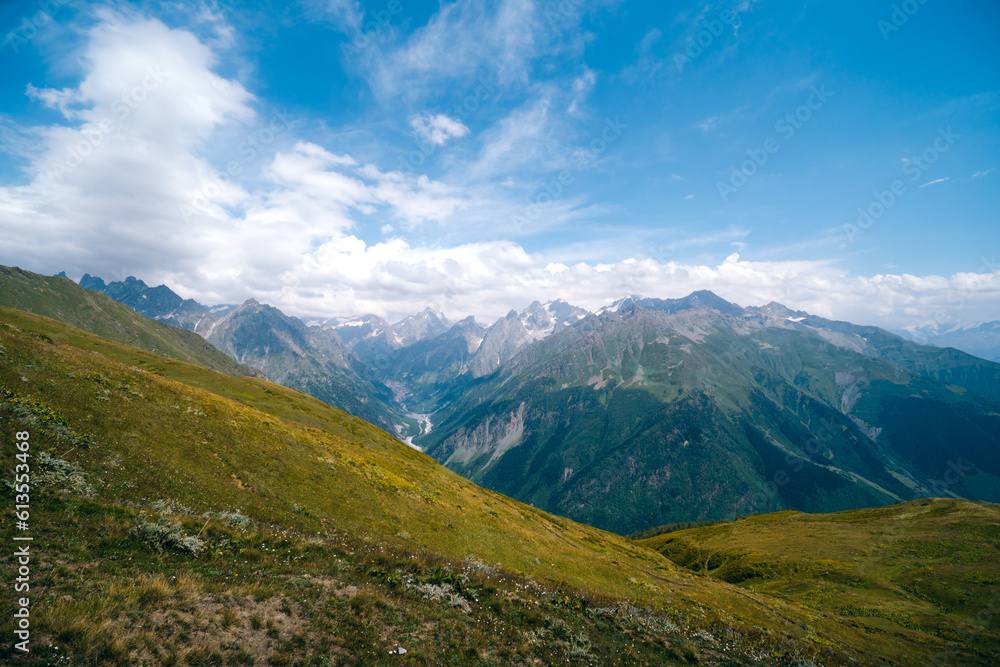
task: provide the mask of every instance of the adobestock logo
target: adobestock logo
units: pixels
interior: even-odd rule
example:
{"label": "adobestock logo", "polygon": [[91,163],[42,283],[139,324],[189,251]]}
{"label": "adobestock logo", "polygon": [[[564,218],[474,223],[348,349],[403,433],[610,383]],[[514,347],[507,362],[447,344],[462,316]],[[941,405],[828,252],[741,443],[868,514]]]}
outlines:
{"label": "adobestock logo", "polygon": [[675,53],[673,61],[679,73],[683,73],[685,67],[700,57],[723,33],[727,25],[733,27],[738,26],[740,13],[733,9],[723,9],[717,18],[703,20],[703,29],[688,39],[688,43],[683,51]]}
{"label": "adobestock logo", "polygon": [[63,7],[69,4],[71,0],[42,0],[38,3],[39,11],[33,15],[24,17],[18,27],[6,35],[5,43],[10,45],[16,55],[19,51],[20,46],[26,44],[36,36],[44,27],[48,26]]}
{"label": "adobestock logo", "polygon": [[919,9],[929,0],[905,0],[904,2],[892,5],[892,12],[888,20],[882,18],[877,22],[877,26],[883,37],[884,41],[888,41],[891,35],[900,30]]}

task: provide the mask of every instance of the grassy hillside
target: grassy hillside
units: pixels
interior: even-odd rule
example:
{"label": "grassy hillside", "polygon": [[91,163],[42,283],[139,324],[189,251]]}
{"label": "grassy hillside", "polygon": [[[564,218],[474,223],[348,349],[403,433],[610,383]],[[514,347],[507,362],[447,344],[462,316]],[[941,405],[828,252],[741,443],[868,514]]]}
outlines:
{"label": "grassy hillside", "polygon": [[750,591],[775,596],[867,632],[908,636],[933,635],[949,642],[936,653],[928,664],[956,664],[964,655],[958,646],[972,647],[985,665],[1000,652],[1000,506],[952,499],[923,499],[888,507],[819,515],[791,511],[745,518],[738,521],[662,534],[639,542],[668,556],[674,563],[709,578],[736,583]]}
{"label": "grassy hillside", "polygon": [[[32,449],[32,616],[34,664],[271,665],[389,664],[518,665],[541,664],[792,664],[797,658],[829,664],[911,664],[946,648],[949,640],[933,634],[851,626],[838,617],[686,571],[659,554],[613,535],[556,517],[475,486],[383,432],[305,395],[255,378],[231,377],[102,339],[55,321],[4,308],[0,312],[0,439],[11,444],[17,431],[29,430]],[[12,598],[0,599],[0,631],[11,637]],[[13,471],[15,450],[7,444],[2,453],[4,469]],[[12,507],[13,491],[3,484],[0,500]],[[0,659],[12,660],[10,642],[0,646]],[[398,645],[408,649],[405,657],[388,653]],[[6,572],[14,561],[4,554]]]}
{"label": "grassy hillside", "polygon": [[22,310],[58,320],[111,340],[133,346],[171,358],[192,363],[230,375],[255,375],[255,371],[237,363],[218,350],[199,335],[148,319],[126,306],[105,295],[83,288],[67,278],[43,276],[14,267],[0,266],[0,306]]}

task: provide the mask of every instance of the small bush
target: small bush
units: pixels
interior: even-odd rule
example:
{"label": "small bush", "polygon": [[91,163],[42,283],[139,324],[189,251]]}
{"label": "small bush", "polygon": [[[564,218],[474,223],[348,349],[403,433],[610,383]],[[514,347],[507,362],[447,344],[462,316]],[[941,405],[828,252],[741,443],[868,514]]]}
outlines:
{"label": "small bush", "polygon": [[[165,516],[169,516],[175,514],[184,514],[193,515],[197,512],[173,499],[160,499],[153,502],[150,506],[155,513]],[[118,465],[112,467],[120,467],[120,460]]]}
{"label": "small bush", "polygon": [[251,528],[256,524],[252,519],[242,514],[240,510],[234,511],[224,511],[217,514],[215,517],[233,527],[246,530]]}
{"label": "small bush", "polygon": [[54,488],[59,491],[89,497],[96,496],[96,492],[86,478],[86,474],[77,462],[69,462],[52,456],[42,450],[37,455],[40,472],[33,476],[32,484],[40,488],[49,487]]}
{"label": "small bush", "polygon": [[155,523],[148,521],[144,515],[132,530],[133,534],[152,546],[157,552],[161,552],[165,549],[172,549],[197,556],[203,550],[203,542],[196,537],[184,535],[182,524],[178,522],[170,522],[162,518],[157,518]]}
{"label": "small bush", "polygon": [[466,613],[471,613],[471,608],[467,600],[460,595],[454,592],[453,587],[449,584],[443,584],[439,585],[431,584],[419,584],[414,587],[418,592],[423,594],[424,598],[436,600],[442,600],[448,603],[451,607],[456,607]]}

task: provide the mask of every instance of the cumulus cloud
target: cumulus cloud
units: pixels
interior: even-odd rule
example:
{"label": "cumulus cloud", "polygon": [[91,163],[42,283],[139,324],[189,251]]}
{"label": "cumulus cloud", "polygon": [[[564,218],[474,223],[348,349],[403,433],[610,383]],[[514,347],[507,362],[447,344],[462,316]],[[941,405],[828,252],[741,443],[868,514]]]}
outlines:
{"label": "cumulus cloud", "polygon": [[30,184],[0,188],[0,243],[5,261],[30,266],[60,266],[71,272],[100,272],[113,279],[128,271],[231,296],[244,282],[251,290],[274,280],[311,249],[355,227],[355,217],[382,212],[408,226],[445,219],[463,203],[448,187],[422,177],[382,171],[304,141],[273,155],[263,168],[263,185],[252,191],[227,178],[200,156],[215,134],[257,123],[253,96],[239,83],[214,74],[215,54],[189,32],[169,28],[159,21],[105,12],[90,33],[80,58],[86,69],[79,86],[57,91],[32,87],[30,94],[40,103],[60,109],[71,124],[34,128],[37,144],[31,147]]}
{"label": "cumulus cloud", "polygon": [[72,258],[74,266],[131,260],[146,266],[157,266],[166,258],[195,254],[194,245],[204,232],[177,216],[177,204],[200,186],[199,175],[211,170],[195,151],[221,124],[252,121],[254,98],[240,83],[214,75],[215,54],[189,32],[170,29],[160,22],[101,11],[99,22],[87,33],[87,44],[79,58],[86,74],[76,88],[58,90],[31,88],[31,96],[60,110],[71,123],[32,129],[38,142],[28,150],[30,184],[0,188],[0,244],[6,255],[28,263],[49,264],[56,257]]}
{"label": "cumulus cloud", "polygon": [[563,162],[553,162],[554,153],[558,151],[558,145],[551,136],[555,122],[550,112],[551,102],[550,97],[544,96],[512,111],[494,127],[484,134],[483,145],[477,160],[469,170],[473,178],[491,178],[500,174],[509,173],[525,165],[543,166],[545,170],[552,171],[565,166]]}
{"label": "cumulus cloud", "polygon": [[[561,298],[593,311],[629,293],[660,297],[679,297],[704,288],[743,306],[761,305],[774,301],[821,316],[898,329],[935,322],[952,323],[995,318],[995,305],[1000,295],[1000,270],[943,276],[882,275],[871,277],[855,276],[827,261],[747,262],[734,253],[716,266],[657,261],[651,258],[631,258],[610,264],[554,263],[509,241],[479,243],[439,249],[412,247],[399,240],[369,246],[354,237],[334,239],[302,258],[293,272],[296,280],[258,295],[306,316],[373,312],[385,315],[406,315],[430,305],[456,318],[472,314],[487,324],[512,309],[522,309],[532,301]],[[323,297],[298,292],[303,285],[324,286]]]}

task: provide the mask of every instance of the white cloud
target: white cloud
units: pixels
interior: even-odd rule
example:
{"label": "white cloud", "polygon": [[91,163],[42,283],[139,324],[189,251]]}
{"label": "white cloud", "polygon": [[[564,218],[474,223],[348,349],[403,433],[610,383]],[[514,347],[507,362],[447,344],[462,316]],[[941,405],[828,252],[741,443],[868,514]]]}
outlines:
{"label": "white cloud", "polygon": [[461,138],[469,134],[469,128],[459,121],[444,114],[416,116],[410,119],[410,124],[419,139],[436,146],[444,146],[450,139]]}
{"label": "white cloud", "polygon": [[[72,126],[33,128],[38,139],[27,185],[0,187],[0,262],[53,272],[64,269],[77,278],[85,271],[116,280],[133,273],[152,283],[166,282],[183,295],[209,304],[240,301],[252,296],[298,315],[407,314],[431,305],[455,317],[473,314],[484,322],[538,299],[562,298],[593,310],[629,292],[672,298],[706,288],[745,306],[774,300],[821,315],[893,327],[912,325],[933,317],[966,321],[993,319],[1000,292],[1000,273],[994,269],[949,277],[896,275],[853,276],[829,262],[751,262],[732,255],[723,262],[681,263],[636,257],[591,264],[532,253],[494,229],[490,241],[422,242],[400,238],[376,242],[362,239],[372,228],[386,235],[443,222],[456,229],[496,227],[496,219],[508,220],[508,210],[426,177],[387,171],[311,142],[290,140],[260,159],[262,181],[254,190],[232,183],[207,188],[221,177],[200,155],[217,135],[256,121],[253,96],[239,83],[215,74],[216,54],[188,32],[153,21],[104,12],[79,57],[85,72],[80,85],[59,90],[33,88],[33,99],[62,111]],[[476,167],[481,178],[526,164],[547,170],[567,157],[551,139],[550,99],[542,94],[486,133]],[[749,231],[736,227],[669,243],[666,249],[730,243],[742,248]],[[545,217],[581,215],[577,201],[567,196],[545,211]],[[181,205],[193,208],[188,217],[180,214]],[[461,11],[451,4],[441,13]],[[191,207],[199,192],[204,201]]]}
{"label": "white cloud", "polygon": [[647,32],[636,48],[638,53],[642,54],[646,54],[650,52],[654,45],[660,41],[662,37],[662,32],[657,27]]}
{"label": "white cloud", "polygon": [[996,169],[992,168],[987,170],[977,172],[972,175],[972,178],[978,178],[986,176],[995,170]]}
{"label": "white cloud", "polygon": [[484,144],[477,161],[470,169],[470,175],[474,178],[490,178],[497,175],[514,171],[524,165],[530,165],[550,172],[563,164],[552,164],[553,153],[557,148],[550,111],[551,101],[546,96],[517,108],[484,135]]}
{"label": "white cloud", "polygon": [[26,89],[26,93],[29,97],[41,101],[47,108],[57,109],[65,118],[70,119],[77,117],[77,110],[71,108],[82,102],[78,93],[75,89],[40,89],[29,83]]}
{"label": "white cloud", "polygon": [[720,117],[714,116],[713,117],[709,117],[700,122],[695,125],[704,132],[709,132],[714,129],[717,125]]}
{"label": "white cloud", "polygon": [[29,185],[0,188],[0,244],[6,256],[47,264],[64,256],[75,266],[135,263],[141,266],[162,265],[163,259],[195,254],[198,239],[212,231],[193,226],[178,215],[178,205],[200,186],[199,175],[212,171],[195,151],[220,125],[254,120],[253,96],[238,83],[213,74],[216,55],[189,32],[169,29],[160,22],[100,10],[98,23],[86,33],[87,43],[78,58],[86,73],[77,87],[63,90],[33,89],[32,96],[46,104],[62,105],[73,126],[49,126],[30,130],[39,142],[32,148]]}
{"label": "white cloud", "polygon": [[443,221],[463,204],[450,188],[429,178],[382,172],[370,165],[359,166],[351,156],[334,154],[306,141],[277,152],[262,169],[264,187],[253,193],[223,177],[199,155],[218,132],[247,132],[241,126],[256,119],[251,96],[238,82],[221,78],[212,71],[216,56],[190,33],[168,28],[160,22],[105,12],[90,33],[81,57],[86,71],[79,86],[58,91],[33,88],[30,94],[41,103],[63,109],[75,127],[54,126],[34,129],[37,137],[29,185],[0,188],[0,245],[6,260],[27,265],[57,264],[77,273],[102,271],[113,279],[120,270],[171,273],[187,285],[220,280],[266,285],[278,270],[289,270],[305,252],[356,227],[355,218],[384,213],[410,227],[430,221]]}
{"label": "white cloud", "polygon": [[[372,312],[395,315],[415,312],[431,304],[454,318],[472,314],[487,323],[513,309],[521,309],[533,300],[562,298],[593,311],[629,292],[660,297],[679,297],[704,288],[742,305],[760,305],[775,301],[822,316],[898,328],[933,318],[957,322],[995,318],[995,304],[1000,296],[1000,272],[941,276],[880,275],[868,278],[854,276],[828,262],[748,262],[733,254],[717,265],[694,265],[635,258],[609,264],[555,263],[509,242],[478,243],[439,249],[412,247],[400,240],[369,246],[352,237],[332,240],[303,259],[295,270],[296,284],[272,288],[261,296],[301,314],[315,316]],[[326,285],[324,298],[301,297],[295,292],[298,285]]]}
{"label": "white cloud", "polygon": [[633,85],[642,79],[652,78],[663,65],[663,61],[653,55],[652,50],[662,39],[661,29],[655,28],[645,34],[643,38],[635,47],[637,58],[635,62],[625,68],[620,75],[626,82]]}
{"label": "white cloud", "polygon": [[579,110],[580,105],[585,101],[593,89],[597,81],[597,74],[584,64],[584,69],[583,73],[574,79],[571,85],[573,96],[572,100],[567,110],[569,114],[576,114]]}
{"label": "white cloud", "polygon": [[410,35],[406,42],[396,47],[386,44],[377,58],[373,53],[365,63],[371,87],[384,98],[402,96],[418,99],[439,85],[474,85],[476,78],[486,72],[496,77],[502,87],[526,83],[530,72],[530,62],[538,53],[543,26],[536,18],[536,8],[532,0],[502,0],[492,3],[480,0],[444,4],[426,25]]}
{"label": "white cloud", "polygon": [[945,178],[942,178],[934,180],[919,186],[919,188],[923,188],[927,187],[931,185],[942,183],[951,180],[949,176]]}
{"label": "white cloud", "polygon": [[364,14],[360,4],[357,0],[321,0],[321,6],[328,14],[333,21],[344,29],[356,30],[360,29],[363,20]]}

